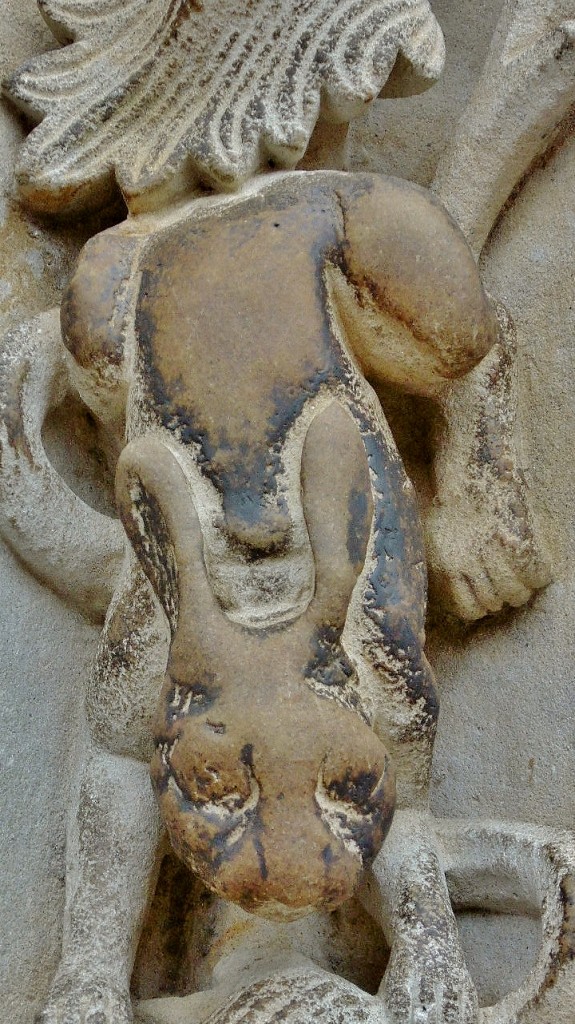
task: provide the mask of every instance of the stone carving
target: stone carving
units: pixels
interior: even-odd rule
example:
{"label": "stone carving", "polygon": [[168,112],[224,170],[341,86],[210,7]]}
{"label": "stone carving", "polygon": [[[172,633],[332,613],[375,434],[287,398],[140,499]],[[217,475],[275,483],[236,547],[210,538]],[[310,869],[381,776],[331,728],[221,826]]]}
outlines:
{"label": "stone carving", "polygon": [[528,0],[506,0],[482,75],[452,144],[439,163],[432,188],[443,200],[462,228],[474,252],[480,252],[507,199],[540,154],[544,153],[565,129],[565,120],[575,99],[574,58],[575,23],[572,4],[563,0],[544,0],[543,4]]}
{"label": "stone carving", "polygon": [[[513,422],[515,417],[514,328],[502,310],[500,339],[480,366],[440,398],[448,437],[435,463],[440,498],[426,522],[427,556],[432,588],[440,589],[446,605],[466,620],[500,609],[503,601],[516,606],[526,601],[532,588],[549,581],[550,573],[540,546],[534,543],[534,531],[513,449]],[[450,147],[440,160],[431,187],[462,228],[473,251],[479,256],[508,198],[533,163],[564,130],[564,119],[575,99],[574,22],[568,19],[569,5],[552,0],[542,5],[528,0],[506,0],[482,75]]]}
{"label": "stone carving", "polygon": [[[455,612],[470,619],[525,601],[550,575],[535,536],[513,446],[512,324],[485,296],[470,248],[440,203],[417,186],[376,176],[329,172],[275,173],[226,196],[192,194],[199,183],[234,189],[270,159],[289,168],[302,156],[323,100],[325,115],[344,121],[382,89],[398,54],[394,89],[410,87],[407,60],[424,79],[438,75],[442,58],[441,34],[426,3],[259,4],[245,16],[225,6],[103,1],[97,11],[76,0],[40,4],[59,38],[75,42],[17,72],[7,88],[21,108],[42,121],[25,148],[19,180],[26,200],[45,212],[102,202],[117,178],[134,216],[89,241],[62,301],[61,328],[51,313],[8,337],[2,358],[2,532],[35,573],[96,619],[108,611],[86,699],[90,735],[70,837],[71,864],[62,959],[43,1022],[130,1021],[129,983],[142,919],[155,879],[163,822],[180,857],[218,898],[220,959],[207,991],[165,1007],[145,1003],[140,1020],[298,1020],[311,1013],[326,1020],[469,1023],[478,1019],[477,998],[461,949],[451,902],[526,906],[545,915],[546,940],[531,978],[485,1020],[551,1020],[553,980],[565,991],[572,951],[572,844],[555,832],[434,823],[427,812],[429,772],[438,709],[432,674],[424,654],[425,558],[414,496],[372,384],[424,396],[441,408],[447,426],[435,432],[437,494],[425,517],[434,588]],[[392,953],[377,998],[290,950],[286,921],[337,908],[355,892],[363,874],[362,900],[385,932]],[[40,439],[46,411],[72,393],[90,409],[116,480],[116,502],[129,543],[118,523],[86,507],[51,466]],[[512,847],[513,886],[502,883],[501,850]],[[495,891],[474,897],[474,880],[495,871]],[[484,240],[493,203],[479,213],[473,239]],[[149,758],[161,819],[149,789]]]}
{"label": "stone carving", "polygon": [[426,0],[256,0],[246,10],[230,2],[206,5],[185,0],[131,0],[127,3],[105,0],[87,10],[83,0],[40,0],[39,5],[58,39],[73,45],[36,59],[18,71],[6,85],[11,96],[26,114],[41,123],[23,149],[19,182],[24,195],[37,208],[51,211],[100,201],[116,179],[131,202],[143,193],[173,190],[177,179],[187,187],[197,181],[230,189],[269,162],[281,167],[292,167],[302,158],[321,106],[323,117],[338,122],[357,115],[382,89],[399,54],[409,69],[410,88],[431,83],[440,74],[444,55],[443,36]]}

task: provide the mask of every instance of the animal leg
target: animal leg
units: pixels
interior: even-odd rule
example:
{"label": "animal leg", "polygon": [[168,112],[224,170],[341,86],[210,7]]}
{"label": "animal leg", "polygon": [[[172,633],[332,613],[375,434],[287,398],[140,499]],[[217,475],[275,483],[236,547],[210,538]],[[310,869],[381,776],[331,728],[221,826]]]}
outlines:
{"label": "animal leg", "polygon": [[168,662],[170,635],[166,618],[135,555],[130,550],[116,591],[110,605],[86,692],[86,713],[93,741],[111,753],[135,758],[148,763],[153,755],[152,723]]}
{"label": "animal leg", "polygon": [[439,163],[431,189],[445,205],[462,229],[474,253],[480,254],[508,198],[536,159],[551,146],[562,130],[562,124],[575,99],[575,23],[572,4],[567,0],[505,0],[484,69],[454,134]]}
{"label": "animal leg", "polygon": [[42,1024],[127,1024],[131,1019],[129,991],[130,978],[144,911],[155,882],[157,851],[161,834],[160,817],[152,791],[147,762],[152,750],[150,718],[154,711],[167,660],[169,631],[142,571],[133,557],[128,562],[109,609],[87,693],[87,719],[93,739],[81,773],[76,807],[71,814],[67,856],[68,870],[62,960],[41,1020]]}
{"label": "animal leg", "polygon": [[92,747],[83,768],[73,832],[69,837],[67,893],[62,960],[51,990],[47,1006],[39,1018],[41,1024],[87,1024],[96,1020],[101,1024],[129,1024],[132,1019],[129,991],[130,979],[141,923],[155,877],[156,857],[160,836],[160,822],[151,787],[147,765]]}
{"label": "animal leg", "polygon": [[462,953],[432,820],[429,814],[411,811],[400,811],[396,815],[388,837],[366,880],[362,896],[366,907],[383,929],[391,948],[390,959],[379,992],[390,1021],[399,1024],[409,1021],[419,1024],[471,1024],[478,1019],[478,999]]}
{"label": "animal leg", "polygon": [[436,496],[425,517],[426,544],[431,597],[461,618],[471,621],[500,610],[504,604],[519,606],[526,602],[535,590],[550,582],[551,576],[548,560],[537,538],[529,506],[526,482],[520,469],[514,437],[516,397],[515,388],[515,343],[513,327],[505,311],[499,308],[500,340],[478,366],[465,378],[452,384],[442,400],[443,428],[440,432],[435,459]]}
{"label": "animal leg", "polygon": [[92,509],[73,492],[48,459],[42,441],[42,428],[47,415],[74,390],[69,380],[66,352],[61,338],[58,310],[53,310],[15,329],[4,339],[0,359],[0,534],[34,574],[91,618],[102,620],[111,597],[124,554],[125,538],[119,522]]}

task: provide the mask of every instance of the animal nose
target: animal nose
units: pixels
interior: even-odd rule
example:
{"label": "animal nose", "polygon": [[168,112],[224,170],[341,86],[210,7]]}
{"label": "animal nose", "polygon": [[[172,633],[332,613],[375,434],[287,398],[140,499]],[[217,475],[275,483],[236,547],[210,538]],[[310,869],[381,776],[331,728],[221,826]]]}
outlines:
{"label": "animal nose", "polygon": [[264,504],[259,496],[250,494],[249,490],[244,494],[238,495],[233,492],[224,495],[225,530],[231,542],[241,546],[250,557],[256,558],[273,554],[279,554],[286,550],[290,539],[293,524],[289,512],[278,503]]}

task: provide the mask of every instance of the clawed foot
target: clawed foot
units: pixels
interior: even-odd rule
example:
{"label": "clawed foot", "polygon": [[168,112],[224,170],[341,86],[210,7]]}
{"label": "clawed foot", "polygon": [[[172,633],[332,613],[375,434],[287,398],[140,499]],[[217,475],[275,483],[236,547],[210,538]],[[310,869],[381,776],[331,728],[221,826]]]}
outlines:
{"label": "clawed foot", "polygon": [[425,516],[425,528],[431,599],[464,620],[474,620],[498,611],[505,605],[518,607],[527,602],[534,592],[551,581],[550,562],[537,536],[531,512],[526,484],[520,465],[515,438],[516,404],[516,345],[513,325],[503,306],[497,306],[500,340],[472,372],[452,385],[441,401],[443,408],[443,432],[435,465],[437,493]]}
{"label": "clawed foot", "polygon": [[36,1024],[132,1024],[133,1020],[129,992],[112,987],[109,982],[98,979],[80,978],[76,975],[66,973],[58,976],[53,984],[46,1008],[36,1017]]}
{"label": "clawed foot", "polygon": [[465,620],[474,620],[499,611],[506,605],[518,607],[526,603],[536,590],[548,584],[551,579],[550,563],[535,536],[521,478],[513,468],[509,466],[507,479],[496,482],[481,495],[476,492],[458,501],[436,506],[430,510],[426,524],[426,537],[431,597],[447,610]]}

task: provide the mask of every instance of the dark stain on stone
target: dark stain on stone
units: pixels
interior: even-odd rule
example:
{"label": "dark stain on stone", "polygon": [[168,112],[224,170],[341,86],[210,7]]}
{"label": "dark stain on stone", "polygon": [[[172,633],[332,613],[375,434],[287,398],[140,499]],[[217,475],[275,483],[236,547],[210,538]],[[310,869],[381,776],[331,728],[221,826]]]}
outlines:
{"label": "dark stain on stone", "polygon": [[389,830],[393,818],[394,808],[393,803],[387,803],[383,806],[374,807],[373,811],[366,816],[365,821],[349,821],[345,823],[350,838],[359,849],[362,862],[364,867],[368,867],[373,861],[377,855]]}
{"label": "dark stain on stone", "polygon": [[332,845],[328,844],[322,849],[321,853],[322,859],[327,869],[329,869],[337,858],[335,856],[331,846]]}
{"label": "dark stain on stone", "polygon": [[569,961],[575,959],[575,878],[571,875],[567,875],[561,880],[560,887],[560,896],[563,907],[563,921],[561,931],[560,942],[561,956],[563,962]]}
{"label": "dark stain on stone", "polygon": [[226,733],[226,727],[224,723],[220,722],[212,722],[207,719],[206,725],[211,731],[217,734],[222,735]]}
{"label": "dark stain on stone", "polygon": [[250,768],[251,771],[253,771],[253,745],[249,743],[244,745],[241,751],[240,756],[240,761],[245,765]]}
{"label": "dark stain on stone", "polygon": [[319,696],[330,697],[357,713],[367,722],[367,717],[362,707],[356,671],[341,645],[341,629],[328,625],[317,628],[311,638],[312,655],[304,669],[304,678]]}
{"label": "dark stain on stone", "polygon": [[364,490],[354,488],[350,490],[348,504],[347,545],[348,556],[352,564],[359,569],[363,567],[369,532],[368,513],[368,496]]}
{"label": "dark stain on stone", "polygon": [[[184,716],[192,717],[204,714],[216,703],[221,693],[221,687],[215,687],[207,683],[195,683],[191,685],[186,682],[180,682],[172,677],[174,688],[169,691],[166,698],[166,712],[172,719]],[[176,695],[176,685],[182,694],[179,707],[172,704]],[[186,712],[180,709],[186,704]]]}
{"label": "dark stain on stone", "polygon": [[[347,379],[347,369],[343,367],[338,343],[332,334],[327,313],[328,299],[323,278],[326,261],[339,262],[341,239],[335,226],[338,219],[333,194],[325,188],[311,188],[304,201],[284,186],[276,192],[267,192],[265,205],[251,200],[225,213],[225,239],[231,241],[235,230],[243,237],[268,223],[279,224],[277,210],[292,208],[284,245],[294,247],[294,256],[302,244],[307,244],[315,279],[317,328],[315,346],[305,357],[295,348],[292,383],[275,381],[270,373],[262,380],[262,397],[273,405],[263,437],[251,435],[248,445],[240,435],[229,441],[222,420],[203,427],[192,397],[189,403],[177,397],[186,393],[186,384],[176,370],[169,385],[164,378],[156,341],[158,331],[154,312],[162,276],[160,252],[143,268],[136,320],[136,327],[152,404],[162,423],[167,429],[177,432],[183,443],[195,446],[198,465],[222,495],[229,532],[237,534],[239,541],[267,553],[283,550],[289,539],[290,520],[284,496],[277,486],[283,468],[282,453],[287,434],[306,403],[324,388]],[[166,241],[172,262],[179,245],[194,246],[194,236],[203,230],[185,225],[179,234]],[[229,324],[222,315],[222,332],[234,330],[233,312],[227,311]],[[273,338],[266,338],[268,363],[273,366]],[[296,229],[300,221],[306,238],[303,243]],[[256,339],[253,345],[261,347],[263,340]]]}
{"label": "dark stain on stone", "polygon": [[[267,880],[269,874],[266,862],[264,845],[263,844],[264,826],[260,815],[259,802],[251,816],[251,825],[250,834],[254,847],[255,852],[257,857],[260,875],[263,881]],[[255,778],[253,756],[253,745],[249,743],[242,748],[240,755],[240,760],[249,770],[253,778]]]}
{"label": "dark stain on stone", "polygon": [[138,555],[142,566],[164,609],[173,633],[177,622],[178,596],[178,573],[173,547],[165,518],[158,500],[144,486],[139,478],[130,488],[131,503],[138,513],[144,528],[143,533],[132,515],[123,516],[124,526],[134,549]]}
{"label": "dark stain on stone", "polygon": [[327,788],[328,794],[335,800],[352,802],[361,810],[369,811],[370,797],[378,781],[378,775],[373,772],[362,772],[354,773],[351,768],[347,767],[342,777],[331,780]]}
{"label": "dark stain on stone", "polygon": [[[431,731],[435,728],[439,707],[432,674],[424,654],[419,636],[423,631],[422,617],[425,607],[425,573],[420,573],[421,585],[414,575],[413,566],[423,566],[424,553],[415,503],[406,501],[404,494],[404,473],[400,461],[390,458],[367,415],[361,408],[352,406],[351,410],[359,424],[370,468],[376,482],[374,486],[374,524],[375,566],[368,579],[363,608],[381,636],[383,649],[393,652],[393,660],[401,666],[396,679],[401,683],[407,700],[413,704],[422,702]],[[378,666],[386,670],[385,660]]]}

